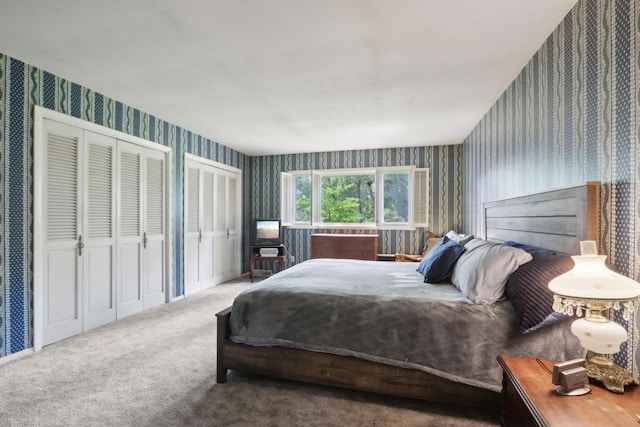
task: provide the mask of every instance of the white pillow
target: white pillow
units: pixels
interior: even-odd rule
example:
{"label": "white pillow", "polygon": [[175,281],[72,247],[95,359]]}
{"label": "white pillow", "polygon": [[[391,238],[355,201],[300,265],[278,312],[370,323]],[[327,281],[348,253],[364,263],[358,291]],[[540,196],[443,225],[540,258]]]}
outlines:
{"label": "white pillow", "polygon": [[532,259],[532,255],[521,249],[498,243],[489,242],[485,240],[474,238],[465,245],[465,251],[459,258],[454,266],[451,278],[452,283],[468,298],[476,303],[491,304],[501,299],[504,293],[507,280],[512,273],[517,270],[519,266],[524,264]]}
{"label": "white pillow", "polygon": [[463,246],[467,243],[473,239],[474,239],[474,235],[467,235],[459,234],[453,230],[450,230],[445,236],[459,244]]}

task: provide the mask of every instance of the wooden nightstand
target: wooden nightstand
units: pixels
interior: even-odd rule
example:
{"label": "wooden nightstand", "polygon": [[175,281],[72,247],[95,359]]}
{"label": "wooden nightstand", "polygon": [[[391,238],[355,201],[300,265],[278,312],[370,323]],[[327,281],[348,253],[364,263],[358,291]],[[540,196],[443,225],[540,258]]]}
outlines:
{"label": "wooden nightstand", "polygon": [[550,361],[506,356],[499,356],[498,361],[504,370],[503,383],[503,410],[501,420],[503,426],[559,426],[563,427],[574,426],[640,426],[636,415],[640,415],[640,387],[628,387],[624,394],[613,393],[598,385],[591,384],[592,392],[582,396],[563,396],[555,392],[557,386],[551,384],[551,373],[554,362]]}

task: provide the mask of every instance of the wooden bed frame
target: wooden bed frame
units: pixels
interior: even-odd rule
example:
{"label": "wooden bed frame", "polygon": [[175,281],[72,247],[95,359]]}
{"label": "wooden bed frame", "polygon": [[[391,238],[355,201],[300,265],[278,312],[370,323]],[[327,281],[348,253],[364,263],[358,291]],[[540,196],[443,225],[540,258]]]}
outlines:
{"label": "wooden bed frame", "polygon": [[[231,307],[217,313],[217,383],[225,383],[228,369],[279,378],[423,400],[486,408],[500,409],[500,394],[492,391],[455,382],[415,369],[408,369],[351,357],[282,347],[260,347],[235,343],[229,339],[229,320],[231,311]],[[485,239],[501,241],[511,240],[572,254],[579,253],[579,241],[584,240],[598,240],[600,182],[590,182],[584,185],[488,203],[484,204],[484,223]],[[487,355],[493,358],[499,355]]]}

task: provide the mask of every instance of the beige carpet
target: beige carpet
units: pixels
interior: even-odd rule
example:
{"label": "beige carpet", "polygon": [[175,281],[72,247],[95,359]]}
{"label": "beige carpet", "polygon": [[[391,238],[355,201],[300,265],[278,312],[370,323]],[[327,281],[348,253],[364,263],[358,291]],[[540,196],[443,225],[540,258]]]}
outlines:
{"label": "beige carpet", "polygon": [[231,372],[225,384],[215,384],[215,313],[229,305],[236,294],[251,285],[243,279],[206,290],[178,302],[154,308],[145,312],[45,347],[42,351],[0,365],[0,426],[360,426],[495,426],[499,421],[494,414],[448,406],[272,379]]}

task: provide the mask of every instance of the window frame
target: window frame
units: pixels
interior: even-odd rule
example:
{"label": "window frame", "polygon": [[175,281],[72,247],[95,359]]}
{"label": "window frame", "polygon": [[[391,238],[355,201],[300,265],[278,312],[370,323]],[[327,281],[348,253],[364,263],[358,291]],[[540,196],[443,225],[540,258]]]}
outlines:
{"label": "window frame", "polygon": [[[286,172],[281,172],[281,212],[282,224],[295,229],[334,228],[351,228],[399,230],[412,230],[418,227],[426,226],[427,217],[420,221],[416,221],[414,196],[416,189],[415,177],[417,172],[426,172],[426,182],[421,185],[428,185],[429,175],[429,168],[420,168],[410,165],[406,166],[351,168],[312,170],[298,170]],[[344,176],[347,175],[375,175],[375,209],[374,222],[366,223],[326,223],[321,221],[321,183],[322,177],[333,176]],[[408,191],[408,222],[384,222],[384,183],[383,176],[389,173],[407,173],[409,186]],[[309,176],[311,180],[311,220],[307,222],[296,221],[296,206],[295,179],[300,176]],[[429,211],[427,205],[423,211]],[[428,204],[428,195],[425,202]],[[288,180],[288,184],[284,183]]]}

